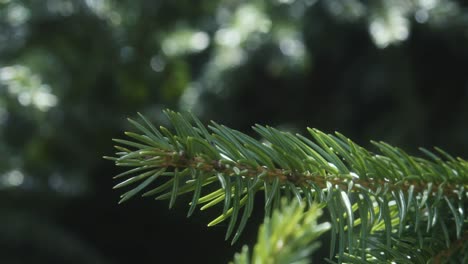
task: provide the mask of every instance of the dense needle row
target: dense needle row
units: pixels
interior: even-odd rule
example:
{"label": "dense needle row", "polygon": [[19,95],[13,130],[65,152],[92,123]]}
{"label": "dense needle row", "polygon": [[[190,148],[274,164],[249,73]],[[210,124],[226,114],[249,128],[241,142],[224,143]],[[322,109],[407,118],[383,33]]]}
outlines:
{"label": "dense needle row", "polygon": [[115,188],[133,186],[121,196],[121,203],[140,193],[160,199],[168,199],[171,208],[178,196],[187,193],[193,195],[187,215],[192,214],[198,205],[202,210],[218,205],[222,207],[220,216],[210,222],[210,226],[229,220],[225,239],[233,236],[233,243],[239,238],[254,207],[255,193],[261,191],[265,194],[265,215],[270,215],[272,209],[279,206],[281,197],[307,204],[319,203],[327,209],[331,223],[331,242],[330,257],[337,255],[339,262],[376,261],[392,260],[398,263],[415,263],[415,258],[421,261],[435,250],[443,252],[455,241],[466,240],[466,208],[468,181],[468,162],[460,158],[455,158],[436,147],[437,154],[425,149],[421,149],[428,159],[410,156],[402,150],[382,142],[371,142],[380,150],[378,154],[366,150],[339,133],[327,134],[315,129],[308,129],[312,138],[280,131],[268,126],[255,125],[253,129],[260,137],[261,141],[235,130],[213,122],[207,128],[191,113],[179,113],[168,110],[164,112],[172,124],[174,131],[161,126],[158,130],[141,114],[141,123],[128,119],[141,133],[125,132],[130,140],[114,139],[118,143],[116,157],[105,157],[129,169],[115,177],[122,180]]}

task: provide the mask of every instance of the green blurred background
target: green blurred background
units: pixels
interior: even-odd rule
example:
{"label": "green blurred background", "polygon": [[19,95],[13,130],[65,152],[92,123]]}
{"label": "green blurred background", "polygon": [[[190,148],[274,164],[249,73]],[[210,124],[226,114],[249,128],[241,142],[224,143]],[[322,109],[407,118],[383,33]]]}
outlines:
{"label": "green blurred background", "polygon": [[[165,202],[139,198],[117,206],[119,192],[112,190],[114,175],[121,171],[101,157],[114,153],[112,138],[119,137],[130,128],[126,119],[140,112],[157,124],[167,124],[161,112],[165,108],[194,111],[204,122],[213,120],[250,134],[250,126],[256,123],[274,126],[284,130],[305,133],[305,127],[314,127],[326,132],[339,131],[364,146],[370,147],[369,140],[383,140],[418,155],[417,147],[439,146],[452,154],[468,158],[468,5],[462,1],[440,0],[388,0],[370,1],[348,0],[263,0],[242,1],[226,0],[122,1],[100,0],[0,0],[0,264],[35,263],[226,263],[244,243],[252,243],[263,213],[259,205],[240,242],[232,246],[224,240],[225,224],[209,228],[205,225],[219,212],[196,212],[192,218],[186,219],[187,204],[182,200],[170,211]],[[317,258],[329,253],[325,244]]]}

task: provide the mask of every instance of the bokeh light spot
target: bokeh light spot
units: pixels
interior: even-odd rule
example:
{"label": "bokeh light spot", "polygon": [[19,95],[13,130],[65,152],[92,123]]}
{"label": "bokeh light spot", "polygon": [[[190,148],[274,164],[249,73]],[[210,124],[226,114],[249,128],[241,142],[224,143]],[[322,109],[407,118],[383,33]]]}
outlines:
{"label": "bokeh light spot", "polygon": [[21,185],[24,181],[24,174],[19,170],[15,169],[11,171],[6,173],[2,176],[1,181],[2,182],[4,186],[11,187],[16,187]]}

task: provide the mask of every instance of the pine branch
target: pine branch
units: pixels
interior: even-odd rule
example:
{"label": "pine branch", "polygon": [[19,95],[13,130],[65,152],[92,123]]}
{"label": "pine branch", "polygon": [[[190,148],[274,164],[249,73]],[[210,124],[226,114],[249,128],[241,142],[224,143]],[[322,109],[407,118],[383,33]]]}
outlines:
{"label": "pine branch", "polygon": [[281,208],[274,211],[271,217],[266,217],[263,223],[260,227],[257,242],[254,248],[252,256],[250,256],[247,246],[244,246],[242,252],[235,255],[234,261],[229,264],[254,264],[305,263],[310,263],[309,259],[312,253],[319,247],[320,243],[316,240],[319,236],[330,228],[329,223],[317,224],[317,220],[321,216],[322,211],[316,203],[310,208],[304,212],[305,206],[300,204],[295,199],[291,202],[283,199],[281,204]]}
{"label": "pine branch", "polygon": [[[435,153],[425,149],[420,149],[429,159],[411,156],[402,150],[383,142],[372,142],[377,148],[377,154],[365,149],[339,133],[326,134],[316,129],[308,129],[313,139],[280,131],[268,126],[255,125],[253,129],[262,138],[262,142],[240,132],[213,122],[207,128],[194,116],[189,113],[178,113],[168,110],[164,112],[174,128],[173,132],[163,126],[157,129],[141,114],[141,123],[128,119],[142,134],[126,132],[130,140],[114,139],[118,143],[116,157],[105,157],[114,161],[116,165],[131,168],[114,178],[127,178],[114,187],[121,188],[134,184],[133,188],[123,194],[119,202],[123,202],[153,185],[142,196],[154,196],[158,199],[169,199],[170,208],[175,203],[177,196],[192,192],[192,198],[188,212],[189,217],[200,204],[202,210],[218,205],[222,206],[221,215],[207,225],[211,226],[229,220],[225,239],[232,237],[232,244],[239,238],[253,210],[255,193],[263,190],[265,197],[265,215],[269,216],[272,210],[278,207],[281,196],[291,201],[295,199],[308,204],[322,203],[329,212],[331,223],[331,233],[330,262],[336,256],[338,262],[356,259],[366,262],[373,259],[389,261],[403,257],[394,253],[395,249],[410,245],[424,251],[432,248],[440,250],[440,244],[448,249],[453,241],[460,240],[468,221],[465,215],[468,183],[468,162],[461,158],[455,158],[438,148]],[[408,252],[406,256],[426,261],[432,258],[433,254],[414,253]],[[410,243],[402,243],[406,236],[415,240]],[[442,233],[443,244],[439,242]]]}

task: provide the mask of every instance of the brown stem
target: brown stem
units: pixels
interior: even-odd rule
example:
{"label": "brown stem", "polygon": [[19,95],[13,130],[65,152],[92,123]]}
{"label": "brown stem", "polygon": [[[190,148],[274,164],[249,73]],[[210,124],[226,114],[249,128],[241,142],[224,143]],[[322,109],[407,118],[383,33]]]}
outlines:
{"label": "brown stem", "polygon": [[[428,191],[430,195],[435,195],[441,183],[434,182],[430,190],[428,188],[428,183],[414,180],[408,180],[398,185],[394,183],[380,179],[356,179],[319,175],[313,175],[308,172],[302,172],[294,170],[290,170],[275,168],[268,168],[261,166],[254,167],[250,165],[231,162],[231,163],[222,162],[221,160],[207,160],[201,156],[188,157],[185,153],[181,152],[166,151],[167,155],[163,156],[164,162],[162,166],[178,168],[193,168],[207,172],[219,172],[231,175],[236,175],[234,167],[242,171],[243,176],[252,178],[261,174],[266,175],[266,179],[271,181],[275,178],[279,178],[282,183],[289,181],[297,186],[310,186],[311,181],[320,188],[326,188],[329,181],[333,186],[337,185],[347,189],[349,180],[354,182],[354,188],[359,184],[369,190],[375,191],[380,187],[387,186],[389,190],[402,190],[406,193],[412,185],[415,193],[420,193],[424,191]],[[446,183],[443,192],[445,196],[456,196],[456,185]]]}

